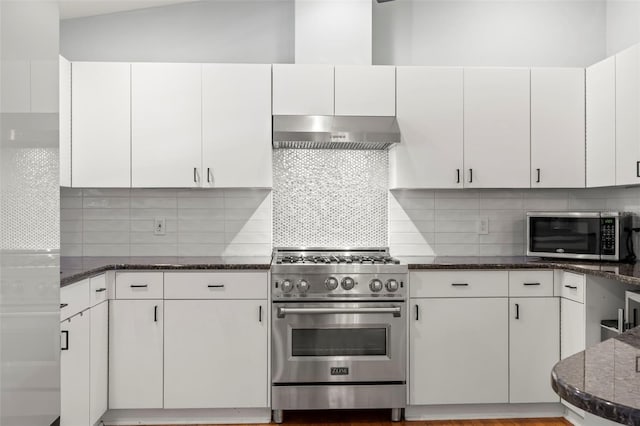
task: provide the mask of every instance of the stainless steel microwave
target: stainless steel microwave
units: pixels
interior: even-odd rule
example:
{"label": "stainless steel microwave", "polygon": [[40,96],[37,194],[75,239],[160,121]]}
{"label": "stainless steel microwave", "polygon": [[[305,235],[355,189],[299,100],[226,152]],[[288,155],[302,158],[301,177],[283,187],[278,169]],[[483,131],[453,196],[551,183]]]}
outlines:
{"label": "stainless steel microwave", "polygon": [[632,214],[617,212],[590,212],[527,212],[526,217],[526,230],[527,256],[596,260],[621,261],[626,260],[628,255],[630,242],[627,237],[632,225]]}

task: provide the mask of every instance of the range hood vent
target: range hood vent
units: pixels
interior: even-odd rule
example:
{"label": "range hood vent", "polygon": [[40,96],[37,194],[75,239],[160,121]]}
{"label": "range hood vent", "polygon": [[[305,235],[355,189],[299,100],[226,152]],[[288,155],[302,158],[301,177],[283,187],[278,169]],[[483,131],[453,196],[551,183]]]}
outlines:
{"label": "range hood vent", "polygon": [[273,117],[273,148],[319,149],[384,150],[396,143],[400,142],[400,130],[397,123],[396,117],[348,116],[289,116],[279,115]]}

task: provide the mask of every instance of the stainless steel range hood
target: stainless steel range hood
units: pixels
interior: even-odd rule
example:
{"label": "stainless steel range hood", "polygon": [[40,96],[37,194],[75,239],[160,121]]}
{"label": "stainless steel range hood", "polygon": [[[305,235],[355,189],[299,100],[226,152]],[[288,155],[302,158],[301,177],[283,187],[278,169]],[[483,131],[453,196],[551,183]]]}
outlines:
{"label": "stainless steel range hood", "polygon": [[289,116],[279,115],[273,117],[273,148],[284,148],[315,149],[356,149],[383,150],[400,141],[400,130],[397,123],[396,117],[348,116]]}

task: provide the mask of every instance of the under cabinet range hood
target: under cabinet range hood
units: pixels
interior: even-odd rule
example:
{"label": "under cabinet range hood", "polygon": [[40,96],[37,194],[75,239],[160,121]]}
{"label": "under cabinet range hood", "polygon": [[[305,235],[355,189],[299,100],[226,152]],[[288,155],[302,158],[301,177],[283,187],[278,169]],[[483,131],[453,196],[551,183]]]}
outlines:
{"label": "under cabinet range hood", "polygon": [[273,148],[321,149],[384,150],[396,143],[400,142],[400,130],[395,116],[301,116],[275,115],[273,119]]}

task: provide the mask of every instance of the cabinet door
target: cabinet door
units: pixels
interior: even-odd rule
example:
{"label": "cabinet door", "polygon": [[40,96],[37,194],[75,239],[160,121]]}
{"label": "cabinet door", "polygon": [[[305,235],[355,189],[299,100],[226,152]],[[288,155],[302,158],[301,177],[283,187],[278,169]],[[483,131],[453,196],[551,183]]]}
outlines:
{"label": "cabinet door", "polygon": [[91,308],[90,348],[90,425],[95,425],[107,409],[108,383],[108,302],[105,301]]}
{"label": "cabinet door", "polygon": [[90,314],[88,310],[81,315],[79,314],[61,323],[61,329],[62,333],[61,342],[62,349],[60,362],[61,374],[61,416],[60,425],[65,426],[71,426],[88,425],[90,417],[90,384],[89,380],[90,374]]}
{"label": "cabinet door", "polygon": [[410,404],[440,404],[507,403],[509,399],[508,356],[508,298],[440,298],[438,299],[411,299],[411,307],[414,315],[411,320],[410,333]]}
{"label": "cabinet door", "polygon": [[583,68],[537,68],[531,70],[531,186],[542,188],[585,188],[585,72]]}
{"label": "cabinet door", "polygon": [[109,330],[109,409],[130,409],[163,408],[163,302],[158,300],[112,300],[110,304],[109,317],[111,318]]}
{"label": "cabinet door", "polygon": [[615,56],[615,67],[616,73],[615,80],[616,96],[615,121],[616,136],[615,140],[616,148],[616,185],[623,185],[636,184],[640,183],[640,45],[636,45],[620,53]]}
{"label": "cabinet door", "polygon": [[613,56],[586,69],[586,186],[591,187],[615,185],[616,170],[615,157],[615,139],[616,135],[615,124],[616,119],[615,102],[615,58]]}
{"label": "cabinet door", "polygon": [[130,84],[131,76],[130,63],[89,62],[73,62],[72,67],[72,181],[73,187],[130,187],[131,127],[131,99]]}
{"label": "cabinet door", "polygon": [[397,67],[397,119],[401,131],[402,141],[390,150],[390,188],[462,188],[463,134],[463,68]]}
{"label": "cabinet door", "polygon": [[465,186],[476,188],[521,188],[530,187],[530,71],[526,69],[472,69],[464,69],[464,159],[466,175]]}
{"label": "cabinet door", "polygon": [[561,298],[561,318],[560,322],[561,350],[561,360],[574,354],[585,350],[586,326],[585,305],[581,303],[572,300]]}
{"label": "cabinet door", "polygon": [[201,172],[202,113],[201,64],[179,64],[139,63],[132,65],[132,92],[131,96],[132,114],[131,142],[132,180],[132,187],[199,187],[202,179]]}
{"label": "cabinet door", "polygon": [[560,338],[559,334],[560,314],[559,299],[552,297],[541,298],[510,298],[509,345],[510,360],[509,365],[510,403],[531,403],[558,402],[559,398],[551,387],[550,378],[552,368],[559,361],[560,353]]}
{"label": "cabinet door", "polygon": [[71,63],[65,58],[61,56],[59,58],[59,152],[60,186],[67,187],[71,187],[71,92]]}
{"label": "cabinet door", "polygon": [[164,388],[165,408],[220,408],[267,407],[268,382],[267,367],[268,355],[266,302],[258,300],[167,300],[165,304],[165,353]]}
{"label": "cabinet door", "polygon": [[209,187],[272,187],[271,146],[272,137],[271,92],[271,65],[227,64],[204,64],[203,69],[203,92],[202,96],[203,118],[203,185]]}
{"label": "cabinet door", "polygon": [[334,115],[334,67],[329,65],[273,64],[273,115]]}
{"label": "cabinet door", "polygon": [[396,116],[396,90],[395,67],[391,66],[335,66],[335,114],[351,116]]}

